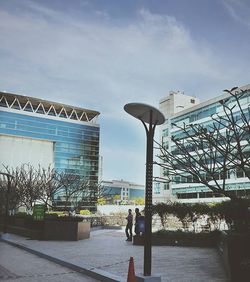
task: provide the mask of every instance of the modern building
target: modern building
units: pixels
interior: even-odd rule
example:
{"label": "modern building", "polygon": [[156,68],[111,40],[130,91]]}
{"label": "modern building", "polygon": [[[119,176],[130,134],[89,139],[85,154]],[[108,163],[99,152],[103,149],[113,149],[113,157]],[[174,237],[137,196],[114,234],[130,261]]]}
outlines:
{"label": "modern building", "polygon": [[111,181],[102,181],[103,191],[103,195],[106,200],[106,203],[130,203],[136,200],[137,199],[143,199],[144,201],[145,191],[145,187],[142,185],[137,184],[130,182],[122,180],[113,180]]}
{"label": "modern building", "polygon": [[[166,117],[166,123],[161,128],[161,141],[163,145],[168,150],[174,153],[176,149],[171,139],[172,136],[177,137],[181,137],[182,132],[177,126],[189,125],[193,123],[202,125],[208,128],[213,122],[211,116],[215,114],[219,114],[223,113],[221,101],[225,99],[230,103],[234,99],[230,94],[226,93],[204,102],[200,103],[194,98],[184,95],[180,101],[191,101],[180,111],[176,111],[177,107],[171,102],[177,98],[179,98],[181,94],[177,93],[171,93],[168,97],[160,101],[160,108]],[[154,202],[164,202],[170,199],[177,199],[183,202],[193,202],[202,201],[204,202],[219,201],[226,198],[219,194],[217,195],[213,193],[205,186],[199,183],[195,183],[186,177],[181,177],[179,176],[173,177],[171,182],[165,181],[164,180],[168,175],[168,171],[165,169],[161,169],[160,175],[162,182],[156,183],[154,191]],[[233,171],[226,176],[227,189],[237,194],[247,195],[250,191],[250,184],[248,179],[243,172]],[[250,100],[250,85],[248,85],[240,88],[244,91],[244,96],[240,101],[242,109],[245,110],[249,108]],[[235,117],[240,116],[239,109],[235,108],[234,113]],[[218,181],[222,180],[219,175]],[[179,154],[177,150],[175,154]]]}
{"label": "modern building", "polygon": [[[168,96],[160,100],[159,107],[160,111],[164,114],[165,118],[165,123],[160,126],[160,141],[164,148],[169,149],[171,146],[171,122],[172,117],[178,113],[190,108],[198,104],[199,104],[199,99],[193,96],[189,96],[184,94],[184,93],[179,91],[175,92],[176,91],[171,91]],[[171,184],[165,181],[164,180],[167,175],[165,170],[161,168],[160,173],[160,181],[155,181],[153,191],[153,202],[162,202],[173,198],[171,187]]]}
{"label": "modern building", "polygon": [[[78,175],[92,183],[97,185],[98,181],[99,159],[99,127],[98,120],[99,112],[82,108],[44,100],[36,98],[9,93],[0,92],[0,169],[2,170],[4,166],[15,168],[25,163],[35,167],[40,166],[46,168],[51,165],[56,171],[62,171],[66,173]],[[95,208],[95,202],[89,203],[91,208]]]}

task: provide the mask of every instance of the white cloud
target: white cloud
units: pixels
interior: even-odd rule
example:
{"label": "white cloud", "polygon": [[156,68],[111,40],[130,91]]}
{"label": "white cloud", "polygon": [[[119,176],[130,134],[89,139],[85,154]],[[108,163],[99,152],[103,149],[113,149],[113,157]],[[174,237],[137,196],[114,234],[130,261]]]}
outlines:
{"label": "white cloud", "polygon": [[[213,53],[209,47],[194,41],[189,31],[173,17],[165,15],[154,14],[145,9],[138,11],[137,18],[128,24],[114,25],[107,12],[97,11],[93,13],[98,17],[98,21],[90,21],[90,19],[75,17],[70,14],[52,10],[41,5],[42,2],[25,1],[21,4],[25,6],[25,12],[17,13],[11,13],[6,10],[0,10],[0,54],[1,62],[4,67],[0,68],[1,89],[22,94],[29,95],[94,109],[101,112],[101,118],[106,121],[106,127],[102,129],[103,142],[102,153],[105,159],[112,159],[114,164],[122,159],[124,165],[138,167],[144,155],[130,154],[123,150],[110,148],[108,135],[112,130],[121,131],[129,125],[133,134],[132,141],[135,145],[135,151],[140,145],[135,141],[145,139],[143,130],[139,130],[140,125],[136,122],[123,111],[124,104],[131,102],[142,102],[151,104],[157,107],[159,100],[171,90],[188,90],[190,95],[194,95],[199,87],[202,96],[208,98],[210,94],[215,95],[214,90],[223,89],[234,80],[247,78],[246,72],[235,68],[228,68],[227,63],[222,62],[219,55]],[[112,124],[114,120],[121,122],[115,129]],[[134,178],[137,178],[136,169],[133,169]],[[106,174],[111,175],[111,170]]]}
{"label": "white cloud", "polygon": [[249,28],[250,28],[250,21],[249,16],[250,10],[249,1],[247,0],[223,0],[223,3],[227,10],[229,14],[235,21],[240,23],[244,25]]}
{"label": "white cloud", "polygon": [[[70,100],[66,93],[71,93],[71,99],[76,99],[77,103],[87,104],[93,107],[97,99],[102,111],[108,115],[117,114],[121,107],[126,101],[139,100],[157,105],[159,99],[171,88],[181,84],[188,77],[203,76],[212,81],[225,80],[225,77],[217,60],[205,46],[200,46],[193,41],[188,31],[172,17],[153,14],[146,10],[139,11],[137,20],[129,25],[111,26],[109,21],[103,21],[101,25],[94,22],[76,20],[60,13],[52,11],[32,2],[28,2],[33,10],[39,11],[43,15],[34,17],[30,14],[20,15],[12,15],[2,11],[0,15],[1,41],[1,53],[5,53],[16,61],[6,67],[15,74],[14,78],[28,94],[40,95],[43,91],[49,95],[55,94],[66,100]],[[7,77],[6,85],[11,87],[13,83],[13,77]],[[16,64],[20,67],[16,72],[14,68]],[[2,78],[5,74],[2,68],[1,72]],[[31,87],[26,86],[31,81]],[[49,14],[50,20],[46,19]]]}

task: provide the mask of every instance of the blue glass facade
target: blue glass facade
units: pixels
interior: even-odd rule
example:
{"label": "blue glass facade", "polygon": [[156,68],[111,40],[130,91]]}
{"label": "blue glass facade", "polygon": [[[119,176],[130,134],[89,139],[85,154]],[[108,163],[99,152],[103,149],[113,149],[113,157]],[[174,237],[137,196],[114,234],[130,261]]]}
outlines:
{"label": "blue glass facade", "polygon": [[54,142],[54,166],[56,170],[77,174],[97,183],[98,179],[99,140],[99,126],[91,126],[70,121],[63,121],[41,117],[33,116],[10,112],[0,111],[0,134],[16,136],[28,137],[36,139],[48,140]]}
{"label": "blue glass facade", "polygon": [[[45,168],[50,164],[58,172],[62,172],[66,175],[76,175],[78,179],[89,182],[88,189],[95,189],[98,184],[99,162],[99,135],[100,131],[97,119],[99,112],[54,102],[43,100],[37,98],[13,94],[11,93],[0,92],[0,133],[1,141],[5,150],[10,150],[11,159],[7,154],[3,154],[3,159],[0,165],[10,165],[14,168],[28,161],[37,165],[41,165]],[[95,211],[97,199],[95,195],[90,197],[86,192],[86,197],[81,202],[81,208],[88,207]],[[64,188],[55,196],[55,199],[57,207],[64,206],[63,200],[69,208],[71,204],[66,200]],[[23,153],[18,153],[23,150]],[[25,157],[29,154],[28,158]]]}
{"label": "blue glass facade", "polygon": [[138,198],[144,198],[145,195],[144,190],[132,189],[130,189],[130,197],[131,199]]}

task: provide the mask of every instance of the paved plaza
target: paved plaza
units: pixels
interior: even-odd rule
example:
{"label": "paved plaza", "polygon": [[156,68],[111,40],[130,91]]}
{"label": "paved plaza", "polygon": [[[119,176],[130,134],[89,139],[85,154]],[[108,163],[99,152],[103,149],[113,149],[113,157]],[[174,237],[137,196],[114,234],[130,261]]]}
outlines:
{"label": "paved plaza", "polygon": [[10,245],[0,241],[0,281],[31,282],[35,281],[37,282],[41,281],[42,282],[46,281],[51,282],[71,281],[78,282],[94,282],[98,280],[82,275],[77,272],[52,262],[42,258],[23,250]]}
{"label": "paved plaza", "polygon": [[[128,270],[129,260],[130,256],[134,258],[135,272],[140,275],[143,271],[143,246],[135,246],[130,242],[125,241],[125,235],[123,230],[100,229],[100,230],[91,231],[91,236],[89,239],[77,241],[44,241],[32,240],[19,236],[10,234],[2,240],[11,242],[29,250],[33,250],[39,254],[43,254],[68,263],[75,265],[80,268],[89,270],[94,272],[107,273],[119,279],[112,281],[126,281]],[[218,254],[216,249],[207,248],[160,246],[152,246],[152,275],[161,275],[161,281],[193,282],[200,281],[223,282],[228,281],[222,262]],[[104,279],[99,280],[104,281]]]}

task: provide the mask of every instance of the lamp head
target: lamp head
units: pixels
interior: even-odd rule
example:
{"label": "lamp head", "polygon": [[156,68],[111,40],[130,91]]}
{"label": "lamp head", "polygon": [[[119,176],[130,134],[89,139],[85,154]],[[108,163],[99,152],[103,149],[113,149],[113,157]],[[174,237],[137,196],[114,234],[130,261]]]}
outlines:
{"label": "lamp head", "polygon": [[164,123],[165,122],[165,118],[163,114],[157,109],[149,105],[141,103],[129,103],[124,106],[124,110],[129,114],[138,119],[146,123],[150,123],[150,115],[152,112],[152,124],[160,125]]}

